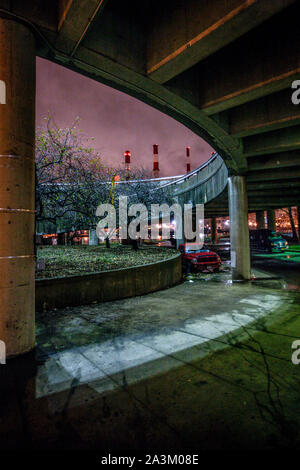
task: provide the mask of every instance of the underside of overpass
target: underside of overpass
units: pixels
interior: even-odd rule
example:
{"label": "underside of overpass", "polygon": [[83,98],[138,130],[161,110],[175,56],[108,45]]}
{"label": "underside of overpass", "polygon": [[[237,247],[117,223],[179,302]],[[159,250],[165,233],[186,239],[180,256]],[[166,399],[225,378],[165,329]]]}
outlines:
{"label": "underside of overpass", "polygon": [[[32,309],[33,298],[27,292],[32,291],[34,258],[33,238],[34,228],[34,165],[34,55],[48,59],[127,93],[157,108],[184,124],[212,145],[224,160],[229,172],[229,202],[225,191],[206,206],[207,216],[224,215],[230,211],[244,211],[244,216],[236,218],[237,227],[235,237],[241,232],[244,242],[247,237],[245,229],[247,211],[272,209],[300,204],[300,106],[292,103],[292,83],[300,79],[299,14],[299,1],[288,0],[175,0],[132,2],[114,0],[0,0],[0,79],[6,84],[6,100],[0,106],[0,155],[8,178],[1,189],[2,233],[10,226],[11,232],[7,242],[1,244],[2,265],[0,271],[7,292],[11,289],[8,272],[14,272],[14,263],[20,263],[16,285],[24,287],[16,302],[11,296],[7,301],[10,309]],[[7,311],[7,328],[26,330],[33,320],[33,312],[20,322],[18,313],[12,318]],[[8,345],[13,355],[31,349],[34,340],[33,334],[21,337],[18,347]],[[28,235],[14,235],[25,227]]]}
{"label": "underside of overpass", "polygon": [[[253,210],[298,205],[300,196],[299,141],[300,107],[292,103],[292,83],[300,77],[298,21],[299,3],[294,0],[236,0],[225,1],[211,0],[166,0],[161,3],[150,0],[124,3],[120,0],[62,0],[52,1],[30,0],[26,2],[0,0],[0,15],[21,22],[33,31],[36,38],[36,54],[126,92],[159,109],[180,121],[208,141],[224,159],[232,174],[246,174],[249,208]],[[207,206],[210,215],[229,213],[226,197],[222,197]]]}

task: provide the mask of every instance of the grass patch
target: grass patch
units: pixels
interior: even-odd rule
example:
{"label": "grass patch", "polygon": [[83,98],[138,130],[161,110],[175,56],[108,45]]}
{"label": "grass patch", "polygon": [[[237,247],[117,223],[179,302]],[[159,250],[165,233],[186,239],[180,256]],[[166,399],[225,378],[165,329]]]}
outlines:
{"label": "grass patch", "polygon": [[176,250],[168,248],[158,247],[153,246],[140,248],[137,252],[129,246],[113,243],[109,249],[102,245],[96,246],[47,246],[39,247],[37,253],[37,258],[45,260],[45,269],[36,271],[36,279],[56,277],[72,276],[102,271],[131,267],[155,262],[170,258],[176,254]]}
{"label": "grass patch", "polygon": [[288,250],[286,251],[296,251],[300,252],[300,245],[290,245]]}
{"label": "grass patch", "polygon": [[295,250],[286,250],[285,252],[281,253],[275,253],[265,254],[267,253],[259,254],[255,254],[256,257],[270,258],[275,259],[293,262],[300,262],[300,252]]}

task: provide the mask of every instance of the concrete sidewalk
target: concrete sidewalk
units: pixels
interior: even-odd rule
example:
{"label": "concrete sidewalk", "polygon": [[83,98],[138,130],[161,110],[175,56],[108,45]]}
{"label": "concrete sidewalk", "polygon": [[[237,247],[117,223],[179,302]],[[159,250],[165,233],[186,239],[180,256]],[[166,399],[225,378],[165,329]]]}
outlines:
{"label": "concrete sidewalk", "polygon": [[6,368],[0,368],[0,437],[0,447],[16,449],[96,449],[100,453],[115,450],[151,451],[156,450],[179,452],[187,449],[298,448],[300,423],[299,394],[299,376],[297,366],[291,363],[291,343],[300,336],[300,294],[283,289],[282,280],[273,279],[272,273],[261,276],[261,280],[243,284],[231,284],[226,272],[214,277],[199,276],[170,289],[145,296],[109,303],[52,311],[38,316],[38,345],[36,356],[12,360]]}
{"label": "concrete sidewalk", "polygon": [[[45,364],[38,369],[36,397],[45,396],[68,389],[75,378],[79,384],[87,383],[99,393],[117,388],[121,385],[125,373],[127,384],[131,384],[181,365],[182,359],[190,361],[197,359],[227,344],[226,339],[221,339],[230,332],[240,334],[242,328],[266,317],[269,313],[278,311],[290,301],[288,294],[270,289],[256,287],[252,284],[232,285],[227,272],[196,276],[178,286],[146,296],[119,301],[80,307],[63,309],[39,314],[37,321],[38,327],[37,333],[39,357],[45,359]],[[277,286],[278,282],[272,279],[273,284]],[[269,277],[264,275],[263,280]],[[260,273],[256,272],[258,279]]]}

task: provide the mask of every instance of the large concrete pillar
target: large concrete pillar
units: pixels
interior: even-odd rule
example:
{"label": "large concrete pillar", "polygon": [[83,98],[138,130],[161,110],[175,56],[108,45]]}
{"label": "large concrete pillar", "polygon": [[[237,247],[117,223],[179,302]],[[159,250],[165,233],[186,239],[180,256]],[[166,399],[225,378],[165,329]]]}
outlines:
{"label": "large concrete pillar", "polygon": [[264,211],[256,211],[256,217],[257,229],[265,229],[265,222]]}
{"label": "large concrete pillar", "polygon": [[231,257],[232,277],[233,281],[242,280],[249,280],[251,275],[250,266],[249,228],[248,227],[248,202],[246,186],[246,181],[244,176],[230,176],[228,180],[229,212],[230,218],[230,231],[231,253]]}
{"label": "large concrete pillar", "polygon": [[276,223],[275,210],[271,209],[269,210],[267,210],[267,223],[268,229],[273,230],[271,231],[276,231]]}
{"label": "large concrete pillar", "polygon": [[211,240],[212,244],[216,244],[217,242],[217,228],[216,217],[212,217],[211,220]]}
{"label": "large concrete pillar", "polygon": [[34,203],[34,151],[35,129],[35,41],[33,35],[29,29],[23,25],[14,21],[0,18],[0,79],[6,83],[6,97],[5,104],[0,104],[0,171],[1,177],[0,196],[0,340],[5,341],[7,357],[24,353],[32,349],[35,343],[35,298],[34,294],[35,278],[34,234],[35,230]]}

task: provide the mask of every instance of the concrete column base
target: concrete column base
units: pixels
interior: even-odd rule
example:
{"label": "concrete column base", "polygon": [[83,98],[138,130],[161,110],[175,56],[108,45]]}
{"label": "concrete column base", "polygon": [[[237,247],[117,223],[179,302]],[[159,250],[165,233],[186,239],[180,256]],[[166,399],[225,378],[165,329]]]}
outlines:
{"label": "concrete column base", "polygon": [[250,280],[251,276],[250,261],[249,231],[248,224],[248,203],[246,185],[246,181],[244,176],[230,176],[228,180],[229,212],[230,218],[230,232],[231,254],[232,281],[241,281]]}

